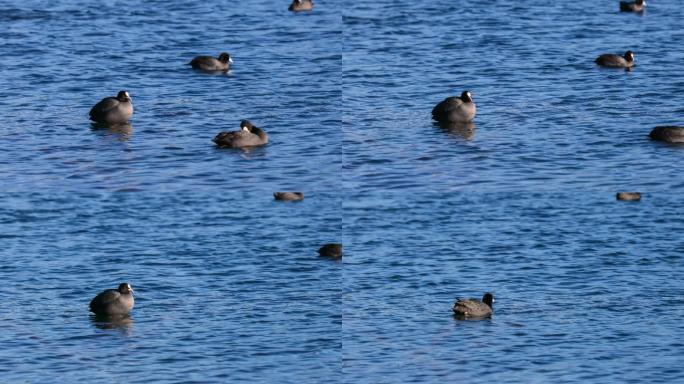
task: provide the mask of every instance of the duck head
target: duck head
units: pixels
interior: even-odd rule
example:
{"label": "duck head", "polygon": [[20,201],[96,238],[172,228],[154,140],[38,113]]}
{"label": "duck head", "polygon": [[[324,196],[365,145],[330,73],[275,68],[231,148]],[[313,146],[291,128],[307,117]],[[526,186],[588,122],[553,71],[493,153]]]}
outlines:
{"label": "duck head", "polygon": [[482,302],[486,304],[491,308],[493,308],[493,303],[494,301],[493,296],[491,293],[487,292],[488,293],[485,293],[483,297]]}
{"label": "duck head", "polygon": [[123,102],[130,101],[132,100],[128,92],[123,90],[121,91],[119,91],[116,98],[120,101]]}
{"label": "duck head", "polygon": [[630,50],[629,50],[625,52],[624,56],[625,60],[629,62],[633,62],[635,57],[633,52]]}
{"label": "duck head", "polygon": [[248,132],[252,132],[252,128],[254,128],[254,126],[250,121],[246,120],[242,120],[240,124],[241,130],[244,131]]}
{"label": "duck head", "polygon": [[122,294],[132,294],[134,291],[130,284],[128,283],[121,283],[118,288],[118,292]]}
{"label": "duck head", "polygon": [[229,54],[225,52],[224,52],[219,55],[218,60],[222,62],[223,63],[229,63],[227,62],[233,63],[233,61]]}

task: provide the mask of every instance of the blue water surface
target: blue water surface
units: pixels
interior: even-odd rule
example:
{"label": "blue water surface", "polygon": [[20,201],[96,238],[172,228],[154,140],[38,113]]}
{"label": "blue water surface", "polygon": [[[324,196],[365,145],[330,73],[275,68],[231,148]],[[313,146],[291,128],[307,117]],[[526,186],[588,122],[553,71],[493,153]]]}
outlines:
{"label": "blue water surface", "polygon": [[[315,13],[296,15],[287,11],[288,4],[271,1],[226,2],[110,1],[27,1],[0,2],[0,113],[2,117],[0,163],[0,279],[5,282],[0,289],[0,382],[62,383],[315,382],[341,382],[341,263],[320,259],[316,251],[323,243],[339,241],[341,234],[341,201],[338,191],[341,166],[341,13],[336,2],[320,1]],[[129,322],[97,323],[88,313],[88,302],[97,292],[114,286],[128,280],[136,291],[136,304]],[[135,111],[130,127],[96,130],[87,119],[90,107],[103,97],[115,95],[121,88],[130,91]],[[269,146],[246,151],[216,149],[211,140],[219,131],[239,129],[241,119],[249,119],[270,134]],[[235,61],[228,75],[194,72],[187,64],[195,55],[215,55],[228,51]],[[280,190],[303,190],[307,200],[294,204],[275,203],[271,193]]]}
{"label": "blue water surface", "polygon": [[[0,383],[183,383],[194,382],[299,383],[443,383],[447,382],[588,383],[684,382],[684,284],[683,147],[650,141],[647,135],[655,125],[682,124],[684,9],[677,0],[652,0],[643,15],[618,13],[618,2],[383,0],[356,2],[317,0],[313,13],[288,13],[288,1],[169,1],[8,0],[0,3],[0,142]],[[128,280],[136,290],[136,306],[129,320],[100,322],[88,314],[88,302],[98,291]],[[470,89],[479,110],[472,130],[445,129],[432,123],[429,113],[437,101]],[[92,104],[123,89],[130,91],[136,111],[129,127],[94,128],[86,117]],[[270,134],[269,146],[247,150],[219,150],[210,141],[218,131],[237,130],[241,119],[249,119]],[[488,290],[495,295],[494,316],[481,322],[453,319],[450,308],[457,297],[479,297]],[[228,74],[196,73],[185,64],[195,55],[216,55],[226,50],[236,62]],[[601,53],[622,53],[630,48],[637,57],[632,71],[598,69],[592,60]],[[344,263],[319,258],[316,251],[324,242],[344,242]],[[304,202],[280,204],[270,195],[276,190],[302,190]],[[614,201],[617,190],[643,191],[642,202]]]}
{"label": "blue water surface", "polygon": [[[531,0],[522,2],[479,0],[457,2],[441,0],[427,2],[378,0],[344,8],[343,92],[345,179],[347,188],[368,191],[385,190],[442,191],[465,190],[490,191],[528,190],[533,191],[554,191],[568,189],[612,191],[616,188],[668,191],[684,189],[681,168],[673,165],[684,160],[684,151],[649,142],[648,134],[655,125],[684,124],[684,107],[679,96],[684,90],[684,78],[682,74],[684,31],[679,25],[684,16],[684,8],[679,1],[654,1],[642,16],[618,12],[618,1],[599,2]],[[456,96],[469,89],[478,108],[474,131],[443,130],[431,122],[430,110],[447,96]],[[597,68],[593,60],[602,53],[624,53],[627,49],[636,52],[636,66],[633,71]]]}

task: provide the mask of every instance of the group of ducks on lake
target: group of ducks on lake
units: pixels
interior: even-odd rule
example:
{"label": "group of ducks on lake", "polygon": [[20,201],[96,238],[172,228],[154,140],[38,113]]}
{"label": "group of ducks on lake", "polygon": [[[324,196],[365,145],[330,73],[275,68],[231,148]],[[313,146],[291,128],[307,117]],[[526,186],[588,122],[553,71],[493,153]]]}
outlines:
{"label": "group of ducks on lake", "polygon": [[[91,108],[89,113],[90,119],[97,123],[109,126],[116,126],[122,124],[128,124],[133,114],[133,108],[131,96],[128,92],[123,90],[118,93],[116,97],[108,97],[103,99]],[[269,137],[263,129],[255,126],[248,120],[241,120],[239,131],[221,132],[214,137],[213,142],[220,148],[245,148],[266,145],[269,141]],[[218,59],[208,56],[198,56],[190,62],[193,68],[205,71],[220,71],[227,72],[229,67],[230,60],[228,54],[222,53]],[[225,63],[221,60],[226,60]]]}
{"label": "group of ducks on lake", "polygon": [[[432,118],[441,124],[453,128],[457,128],[461,125],[469,123],[473,120],[476,114],[476,106],[469,91],[463,91],[460,97],[448,97],[436,105],[432,111]],[[602,54],[596,58],[594,62],[601,67],[612,68],[621,68],[630,72],[635,64],[635,55],[630,49],[621,55],[615,54]],[[658,126],[651,130],[649,136],[654,140],[662,141],[672,143],[684,143],[684,127],[678,126]],[[620,10],[623,12],[635,12],[640,13],[644,11],[646,2],[642,0],[636,0],[631,2],[620,1]]]}
{"label": "group of ducks on lake", "polygon": [[[134,306],[133,289],[129,283],[121,283],[117,289],[108,289],[97,295],[90,303],[90,310],[98,316],[113,317],[127,316]],[[474,119],[477,109],[470,92],[464,90],[459,97],[449,97],[438,103],[432,110],[432,118],[441,124],[468,124]],[[128,122],[134,113],[130,95],[125,91],[120,91],[116,97],[109,97],[102,100],[91,109],[90,118],[95,122],[107,124],[123,124]],[[212,140],[218,147],[241,148],[264,145],[268,143],[268,136],[264,130],[255,126],[249,120],[242,120],[239,131],[221,132]],[[457,299],[452,309],[456,317],[462,319],[480,319],[492,317],[494,299],[492,293],[486,292],[481,299]],[[197,56],[189,63],[194,69],[210,72],[228,72],[232,61],[230,54],[223,52],[216,58],[209,56]],[[629,50],[622,55],[612,54],[603,54],[594,60],[597,65],[610,68],[623,68],[628,71],[634,66],[635,55]],[[650,134],[651,139],[675,143],[684,143],[684,127],[672,126],[661,126],[653,129]],[[318,251],[320,256],[338,260],[342,258],[342,245],[337,243],[323,245]],[[645,0],[637,0],[630,2],[620,1],[620,12],[643,12],[646,4]],[[285,201],[299,201],[304,199],[302,192],[274,192],[274,199]],[[314,3],[309,0],[292,0],[289,11],[311,11]],[[619,192],[616,197],[618,200],[637,201],[641,200],[641,194],[637,192]]]}
{"label": "group of ducks on lake", "polygon": [[[465,124],[471,122],[476,114],[476,106],[469,91],[463,91],[460,97],[448,97],[436,105],[432,111],[432,118],[441,124],[451,125],[456,124]],[[494,299],[492,293],[486,292],[481,299],[472,298],[468,299],[457,299],[452,308],[455,316],[460,319],[484,319],[492,316]],[[635,57],[633,51],[629,50],[622,55],[612,54],[602,54],[594,60],[597,65],[610,68],[623,68],[628,71],[632,69]],[[684,143],[684,127],[674,126],[660,126],[654,128],[649,135],[653,139],[673,143]],[[630,2],[620,1],[620,12],[643,12],[646,4],[645,0],[637,0]],[[616,196],[616,200],[629,201],[639,201],[642,193],[636,192],[619,192]]]}
{"label": "group of ducks on lake", "polygon": [[[122,283],[115,289],[108,289],[100,293],[92,299],[89,306],[91,311],[100,319],[113,320],[128,316],[135,303],[132,286],[128,283]],[[115,97],[106,97],[92,107],[89,113],[90,119],[96,123],[114,127],[118,125],[129,123],[134,111],[130,94],[122,89]],[[219,148],[241,148],[259,146],[268,144],[268,136],[264,130],[255,126],[249,120],[241,120],[239,131],[225,132],[218,133],[213,140]],[[197,56],[188,63],[193,69],[208,72],[228,72],[233,61],[228,53],[224,52],[215,57],[207,56]],[[341,260],[343,251],[342,243],[328,243],[319,248],[318,253],[320,257],[336,260]],[[305,198],[302,192],[274,192],[274,199],[278,201],[300,201]],[[312,11],[314,3],[310,0],[293,0],[288,9],[293,12],[306,11]]]}
{"label": "group of ducks on lake", "polygon": [[[108,97],[103,99],[90,109],[89,118],[97,123],[113,126],[128,123],[133,115],[133,108],[131,96],[127,91],[122,90],[114,97]],[[242,148],[260,146],[268,144],[268,136],[264,130],[255,126],[249,120],[241,120],[239,131],[221,132],[214,137],[213,141],[219,148]],[[228,72],[233,61],[228,53],[222,51],[217,58],[210,56],[197,56],[188,63],[194,69],[207,72]],[[293,12],[312,11],[314,4],[312,0],[293,0],[288,9]]]}

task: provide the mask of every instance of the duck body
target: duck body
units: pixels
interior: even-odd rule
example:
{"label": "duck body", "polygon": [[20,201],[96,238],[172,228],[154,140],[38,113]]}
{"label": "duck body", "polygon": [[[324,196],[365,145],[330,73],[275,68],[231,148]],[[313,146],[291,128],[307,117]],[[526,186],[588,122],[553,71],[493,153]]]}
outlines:
{"label": "duck body", "polygon": [[654,140],[667,142],[670,143],[684,143],[684,126],[657,126],[650,132],[649,137]]}
{"label": "duck body", "polygon": [[472,99],[470,92],[464,91],[460,97],[448,97],[435,106],[432,111],[432,118],[441,123],[466,123],[472,121],[476,114],[476,106]]}
{"label": "duck body", "polygon": [[210,72],[228,72],[230,68],[230,64],[233,62],[229,54],[224,52],[219,55],[217,59],[211,56],[198,56],[194,58],[189,64],[194,69]]}
{"label": "duck body", "polygon": [[244,119],[241,123],[241,130],[237,131],[221,132],[214,137],[213,141],[219,148],[239,148],[259,146],[268,144],[268,135],[260,128],[256,127],[250,122]]}
{"label": "duck body", "polygon": [[342,258],[342,244],[336,243],[329,243],[322,246],[318,251],[318,252],[321,257],[325,257],[334,259],[338,260]]}
{"label": "duck body", "polygon": [[284,201],[300,201],[304,199],[304,196],[302,192],[275,192],[274,195],[275,200]]}
{"label": "duck body", "polygon": [[293,0],[291,4],[288,9],[290,11],[296,12],[303,11],[310,11],[314,8],[313,7],[314,4],[312,0]]}
{"label": "duck body", "polygon": [[641,198],[641,193],[637,192],[618,192],[616,195],[616,199],[622,201],[639,201]]}
{"label": "duck body", "polygon": [[622,56],[615,54],[603,54],[595,59],[595,63],[600,66],[606,67],[617,68],[629,68],[633,67],[634,63],[634,55],[632,51],[628,51]]}
{"label": "duck body", "polygon": [[133,113],[132,101],[127,91],[120,91],[116,97],[108,97],[103,99],[91,108],[89,115],[91,120],[99,123],[112,124],[121,124],[128,123]]}
{"label": "duck body", "polygon": [[128,283],[121,283],[117,289],[108,289],[100,293],[90,301],[90,311],[94,313],[98,316],[111,317],[116,317],[127,316],[134,307],[134,303],[133,290]]}
{"label": "duck body", "polygon": [[491,293],[485,293],[482,300],[472,298],[468,299],[457,299],[457,300],[452,309],[455,315],[459,317],[474,319],[479,318],[487,318],[492,316],[493,312],[493,297]]}
{"label": "duck body", "polygon": [[637,0],[633,1],[620,1],[620,11],[623,12],[643,12],[645,8],[646,2],[643,0]]}

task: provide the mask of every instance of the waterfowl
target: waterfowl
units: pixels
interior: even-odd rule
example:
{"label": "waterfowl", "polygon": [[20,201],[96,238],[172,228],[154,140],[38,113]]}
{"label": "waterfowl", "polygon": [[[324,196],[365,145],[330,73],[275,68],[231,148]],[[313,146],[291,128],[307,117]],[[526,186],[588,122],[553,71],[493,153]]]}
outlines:
{"label": "waterfowl", "polygon": [[618,192],[616,196],[617,201],[618,200],[625,201],[639,201],[641,198],[641,193],[637,192]]}
{"label": "waterfowl", "polygon": [[286,201],[300,201],[304,199],[304,196],[302,192],[275,192],[274,195],[275,200]]}
{"label": "waterfowl", "polygon": [[636,0],[634,1],[620,1],[620,11],[623,12],[641,12],[643,11],[646,4],[646,1],[642,0]]}
{"label": "waterfowl", "polygon": [[476,111],[476,106],[469,91],[463,91],[460,97],[448,97],[435,106],[432,111],[432,118],[439,122],[462,123],[471,121],[475,117]]}
{"label": "waterfowl", "polygon": [[133,288],[127,283],[121,283],[117,289],[108,289],[100,293],[90,301],[90,311],[99,316],[119,317],[128,315],[134,305]]}
{"label": "waterfowl", "polygon": [[99,123],[112,124],[118,124],[127,123],[132,116],[133,112],[132,99],[127,91],[119,91],[116,97],[108,97],[103,99],[91,108],[89,115],[91,120]]}
{"label": "waterfowl", "polygon": [[336,243],[329,243],[322,246],[318,251],[318,252],[321,257],[325,257],[334,259],[338,260],[342,258],[342,244]]}
{"label": "waterfowl", "polygon": [[214,137],[213,141],[218,147],[223,148],[227,147],[232,148],[237,148],[259,146],[267,144],[269,140],[267,134],[262,129],[255,126],[248,120],[242,120],[240,125],[241,129],[239,131],[221,132]]}
{"label": "waterfowl", "polygon": [[632,51],[629,50],[622,56],[615,54],[604,54],[600,55],[596,60],[595,58],[595,63],[599,65],[604,67],[623,68],[631,68],[634,64],[634,55]]}
{"label": "waterfowl", "polygon": [[485,293],[482,300],[472,298],[470,299],[458,299],[454,305],[453,310],[456,316],[467,318],[483,318],[490,317],[493,313],[493,308],[492,306],[494,301],[492,293]]}
{"label": "waterfowl", "polygon": [[296,12],[303,11],[310,11],[314,8],[313,7],[314,4],[312,0],[293,0],[291,4],[288,9],[290,11]]}
{"label": "waterfowl", "polygon": [[684,143],[684,127],[680,126],[658,126],[651,131],[649,135],[651,139],[660,141],[664,141],[670,143]]}
{"label": "waterfowl", "polygon": [[228,53],[223,52],[216,58],[209,56],[198,56],[193,59],[189,64],[194,69],[205,71],[216,71],[227,72],[230,68],[230,64],[234,62]]}

